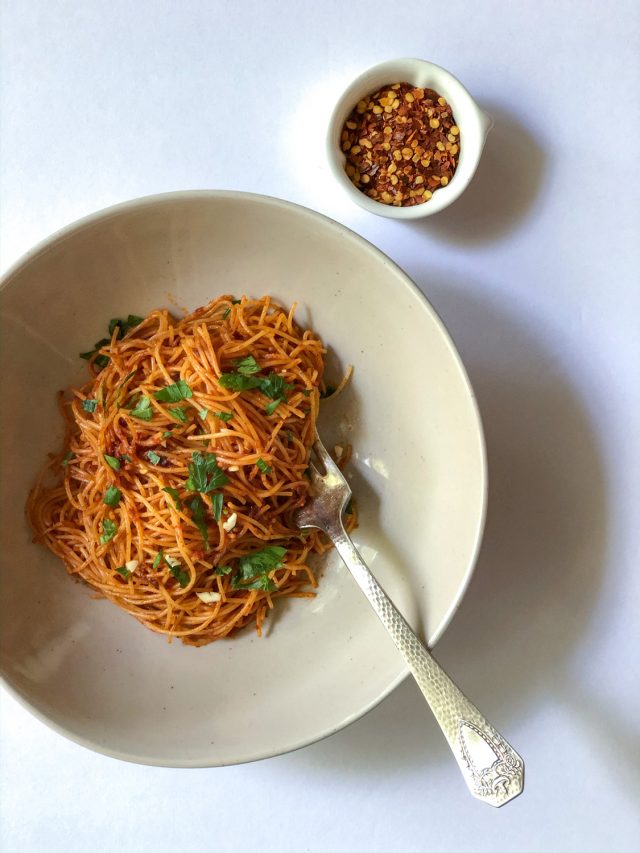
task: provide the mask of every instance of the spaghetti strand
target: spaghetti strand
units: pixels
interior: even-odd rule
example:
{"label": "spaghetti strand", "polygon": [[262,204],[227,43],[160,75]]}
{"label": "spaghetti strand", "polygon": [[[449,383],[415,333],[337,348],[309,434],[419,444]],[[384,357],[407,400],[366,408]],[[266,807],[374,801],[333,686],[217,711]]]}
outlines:
{"label": "spaghetti strand", "polygon": [[[307,468],[323,384],[325,347],[312,331],[299,329],[293,318],[294,306],[286,312],[267,297],[255,300],[224,295],[179,320],[164,310],[154,311],[121,337],[116,325],[107,344],[98,348],[89,360],[90,380],[82,387],[59,397],[67,431],[62,454],[48,461],[30,493],[25,510],[36,538],[64,562],[68,572],[155,632],[199,646],[230,635],[252,622],[259,633],[277,598],[312,596],[317,582],[308,558],[330,547],[319,531],[299,531],[292,519],[308,496]],[[258,568],[253,578],[247,568],[253,559]],[[346,520],[351,529],[356,521],[354,512]],[[259,558],[272,560],[265,569]]]}

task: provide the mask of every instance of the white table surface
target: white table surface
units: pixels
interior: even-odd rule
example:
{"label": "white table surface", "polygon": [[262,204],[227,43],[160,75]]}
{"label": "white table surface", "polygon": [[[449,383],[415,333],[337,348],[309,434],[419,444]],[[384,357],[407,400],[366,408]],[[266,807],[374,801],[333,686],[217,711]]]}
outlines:
{"label": "white table surface", "polygon": [[[633,851],[640,846],[638,687],[639,536],[638,531],[639,418],[638,81],[639,8],[635,2],[458,2],[356,0],[308,4],[286,0],[157,0],[23,0],[2,5],[2,269],[49,233],[86,213],[132,197],[185,188],[235,188],[280,196],[321,210],[375,242],[414,277],[450,327],[475,385],[486,429],[491,479],[488,524],[477,571],[462,607],[437,650],[437,657],[525,757],[528,781],[524,795],[498,812],[471,799],[416,687],[408,680],[367,717],[320,744],[258,764],[209,770],[177,770],[133,766],[91,753],[53,733],[3,693],[0,848],[5,853],[194,853],[198,851],[357,851],[397,853],[416,851]],[[401,55],[429,58],[455,72],[496,120],[479,173],[464,197],[448,211],[413,225],[395,223],[355,209],[331,184],[322,157],[323,121],[333,94],[369,64]]]}

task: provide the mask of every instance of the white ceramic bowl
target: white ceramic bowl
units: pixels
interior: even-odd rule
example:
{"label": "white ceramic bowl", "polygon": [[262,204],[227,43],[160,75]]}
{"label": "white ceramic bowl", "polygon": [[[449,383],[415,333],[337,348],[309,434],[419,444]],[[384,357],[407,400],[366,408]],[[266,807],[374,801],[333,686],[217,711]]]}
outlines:
{"label": "white ceramic bowl", "polygon": [[235,638],[197,649],[169,643],[68,577],[61,563],[32,540],[22,512],[27,493],[47,453],[61,445],[62,427],[55,400],[56,390],[81,380],[87,367],[77,356],[101,336],[109,317],[178,305],[193,308],[224,292],[273,295],[286,304],[297,300],[299,321],[311,324],[331,347],[334,376],[338,363],[355,365],[353,383],[337,400],[325,402],[320,430],[327,443],[351,441],[355,452],[350,468],[362,522],[355,536],[367,561],[411,622],[434,644],[448,624],[467,586],[482,535],[486,481],[483,436],[472,390],[453,344],[433,309],[403,272],[373,246],[340,225],[309,210],[271,198],[228,192],[185,192],[132,201],[81,220],[41,244],[6,275],[0,294],[1,339],[4,347],[0,389],[5,414],[0,485],[2,612],[0,628],[2,672],[10,689],[41,719],[77,742],[121,759],[171,766],[215,766],[271,756],[310,743],[345,726],[376,704],[406,675],[403,662],[350,576],[333,554],[325,562],[317,599],[289,601],[279,606],[265,639],[247,630]]}
{"label": "white ceramic bowl", "polygon": [[[459,80],[442,67],[420,59],[396,59],[379,64],[364,72],[348,86],[337,103],[331,116],[327,137],[327,157],[332,172],[339,184],[354,202],[372,213],[390,218],[411,220],[435,214],[455,201],[465,191],[477,168],[487,135],[492,125],[492,119],[482,111]],[[346,157],[340,146],[340,136],[346,119],[359,101],[385,85],[405,81],[416,87],[432,88],[444,97],[450,105],[460,131],[460,156],[454,175],[447,186],[437,189],[429,201],[412,207],[397,207],[373,200],[354,185],[345,172]]]}

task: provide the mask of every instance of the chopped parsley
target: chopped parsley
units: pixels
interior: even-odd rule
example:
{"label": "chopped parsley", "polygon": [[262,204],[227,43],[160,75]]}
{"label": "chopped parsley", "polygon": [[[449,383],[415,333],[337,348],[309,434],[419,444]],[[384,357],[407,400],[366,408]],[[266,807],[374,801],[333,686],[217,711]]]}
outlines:
{"label": "chopped parsley", "polygon": [[95,343],[92,351],[80,353],[80,358],[89,361],[93,361],[94,366],[101,370],[109,363],[109,357],[105,355],[96,355],[103,347],[110,344],[113,333],[117,326],[118,330],[117,338],[122,338],[127,331],[143,322],[143,318],[130,314],[125,321],[115,318],[109,322],[109,338],[104,338]]}
{"label": "chopped parsley", "polygon": [[271,473],[272,467],[266,462],[261,458],[259,458],[256,463],[257,467],[259,468],[261,472],[266,473]]}
{"label": "chopped parsley", "polygon": [[162,490],[170,495],[174,502],[176,509],[180,510],[182,507],[182,505],[179,493],[177,489],[169,487],[162,488]]}
{"label": "chopped parsley", "polygon": [[76,454],[73,452],[69,451],[65,456],[61,464],[63,468],[66,468],[70,461],[75,458]]}
{"label": "chopped parsley", "polygon": [[228,478],[222,469],[219,468],[215,454],[208,452],[201,453],[196,451],[192,455],[192,461],[187,465],[189,476],[185,484],[187,489],[207,494],[222,487],[228,483]]}
{"label": "chopped parsley", "polygon": [[142,323],[144,318],[136,315],[129,314],[126,320],[122,320],[118,318],[111,319],[109,323],[109,335],[112,336],[116,328],[118,329],[117,338],[120,339],[132,328]]}
{"label": "chopped parsley", "polygon": [[173,434],[172,434],[171,430],[167,430],[162,433],[162,438],[165,439],[169,437],[172,437]]}
{"label": "chopped parsley", "polygon": [[82,401],[82,407],[86,412],[91,413],[95,412],[97,407],[98,403],[97,399],[86,399]]}
{"label": "chopped parsley", "polygon": [[225,423],[229,421],[234,417],[233,413],[226,412],[222,411],[217,411],[219,412],[214,412],[214,415]]}
{"label": "chopped parsley", "polygon": [[294,387],[289,383],[287,383],[282,375],[274,373],[270,373],[262,383],[261,389],[265,395],[273,399],[283,397],[285,392]]}
{"label": "chopped parsley", "polygon": [[250,355],[234,362],[237,372],[243,375],[251,375],[260,372],[261,368],[253,356]]}
{"label": "chopped parsley", "polygon": [[295,386],[286,382],[280,374],[270,373],[261,384],[260,389],[266,396],[271,398],[272,402],[266,405],[265,409],[266,415],[272,415],[280,403],[286,401],[286,392],[290,390]]}
{"label": "chopped parsley", "polygon": [[209,410],[208,408],[203,408],[198,411],[198,415],[202,420],[206,420]]}
{"label": "chopped parsley", "polygon": [[224,565],[222,566],[218,566],[211,569],[211,575],[226,575],[232,573],[232,567],[229,565]]}
{"label": "chopped parsley", "polygon": [[109,357],[102,354],[97,354],[102,347],[109,344],[110,340],[105,338],[95,343],[93,350],[88,352],[80,353],[80,358],[89,361],[93,361],[93,364],[100,370],[104,368],[109,362]]}
{"label": "chopped parsley", "polygon": [[160,550],[156,555],[154,559],[152,565],[152,567],[155,571],[159,567],[164,557],[162,549],[160,549]]}
{"label": "chopped parsley", "polygon": [[228,318],[231,312],[231,308],[229,306],[224,312],[222,316],[222,319],[225,320]]}
{"label": "chopped parsley", "polygon": [[260,379],[254,376],[237,373],[223,373],[219,378],[219,384],[226,389],[239,392],[259,387],[261,383]]}
{"label": "chopped parsley", "polygon": [[181,588],[185,588],[189,582],[189,574],[183,570],[180,563],[172,557],[167,555],[164,558],[171,574],[178,582]]}
{"label": "chopped parsley", "polygon": [[183,379],[158,391],[154,392],[155,399],[161,402],[168,402],[175,403],[192,397],[192,391],[189,385]]}
{"label": "chopped parsley", "polygon": [[109,519],[103,519],[103,532],[100,538],[100,543],[104,545],[112,540],[116,533],[118,529],[116,523]]}
{"label": "chopped parsley", "polygon": [[265,411],[268,416],[272,415],[278,407],[282,399],[277,399],[265,405]]}
{"label": "chopped parsley", "polygon": [[157,465],[161,462],[161,458],[155,451],[151,450],[146,453],[146,457],[151,464]]}
{"label": "chopped parsley", "polygon": [[221,519],[223,504],[224,497],[222,492],[216,492],[211,495],[212,510],[214,517],[217,522]]}
{"label": "chopped parsley", "polygon": [[107,489],[104,495],[103,499],[103,503],[111,507],[116,507],[121,499],[121,492],[116,486],[110,485]]}
{"label": "chopped parsley", "polygon": [[275,591],[277,587],[273,580],[269,579],[269,574],[275,570],[282,567],[282,561],[287,552],[285,548],[280,546],[269,546],[242,557],[238,560],[238,568],[231,581],[232,588],[239,589],[257,589],[265,591]]}
{"label": "chopped parsley", "polygon": [[253,375],[262,369],[252,355],[235,362],[236,372],[222,373],[218,381],[221,386],[229,390],[240,392],[257,388],[266,396],[272,400],[264,409],[269,416],[274,413],[280,403],[286,401],[286,392],[290,390],[295,386],[286,382],[282,375],[272,372],[263,377]]}
{"label": "chopped parsley", "polygon": [[150,398],[142,396],[137,402],[135,407],[130,412],[131,416],[142,420],[149,421],[152,419],[154,413]]}
{"label": "chopped parsley", "polygon": [[120,470],[121,464],[120,460],[115,457],[111,456],[107,454],[103,454],[103,457],[109,466],[115,470]]}
{"label": "chopped parsley", "polygon": [[172,416],[182,423],[188,423],[188,418],[187,414],[182,407],[174,407],[168,409]]}
{"label": "chopped parsley", "polygon": [[206,522],[206,515],[207,511],[206,506],[200,494],[196,494],[188,503],[190,509],[192,514],[192,519],[198,528],[205,544],[206,550],[209,550],[209,540]]}
{"label": "chopped parsley", "polygon": [[125,566],[121,566],[116,568],[116,571],[126,579],[131,575],[131,573]]}

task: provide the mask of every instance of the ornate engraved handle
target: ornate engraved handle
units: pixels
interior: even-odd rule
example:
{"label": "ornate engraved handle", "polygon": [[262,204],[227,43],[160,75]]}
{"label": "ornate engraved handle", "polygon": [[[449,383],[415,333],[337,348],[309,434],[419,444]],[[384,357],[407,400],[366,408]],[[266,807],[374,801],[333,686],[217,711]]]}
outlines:
{"label": "ornate engraved handle", "polygon": [[471,793],[479,799],[497,808],[520,794],[524,784],[524,765],[521,758],[510,745],[489,723],[446,674],[424,646],[373,576],[341,524],[337,523],[324,528],[404,658],[436,718],[449,744]]}

